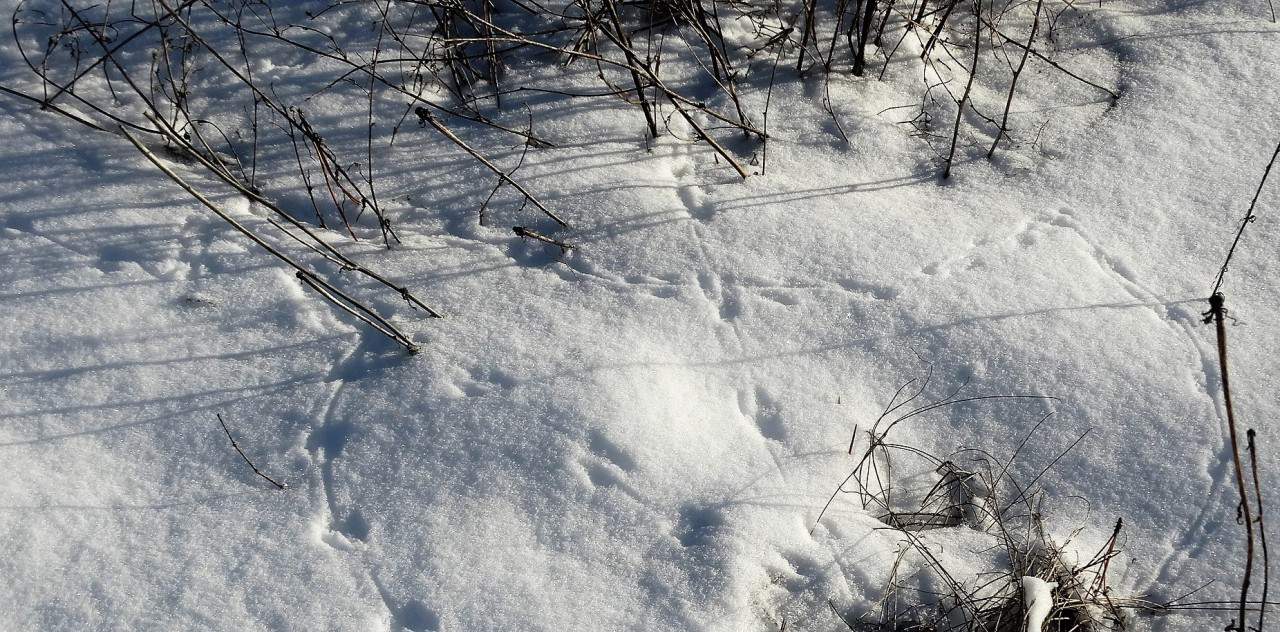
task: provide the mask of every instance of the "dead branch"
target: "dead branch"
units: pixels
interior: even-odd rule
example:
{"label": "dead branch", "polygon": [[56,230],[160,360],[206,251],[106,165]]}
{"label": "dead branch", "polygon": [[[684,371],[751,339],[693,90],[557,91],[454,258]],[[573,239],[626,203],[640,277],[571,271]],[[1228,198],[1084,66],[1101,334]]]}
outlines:
{"label": "dead branch", "polygon": [[218,420],[227,437],[230,441],[232,446],[236,451],[249,466],[255,474],[269,482],[279,490],[283,490],[287,489],[287,484],[280,483],[270,477],[257,468],[239,446],[231,434],[228,428],[220,414],[215,414]]}

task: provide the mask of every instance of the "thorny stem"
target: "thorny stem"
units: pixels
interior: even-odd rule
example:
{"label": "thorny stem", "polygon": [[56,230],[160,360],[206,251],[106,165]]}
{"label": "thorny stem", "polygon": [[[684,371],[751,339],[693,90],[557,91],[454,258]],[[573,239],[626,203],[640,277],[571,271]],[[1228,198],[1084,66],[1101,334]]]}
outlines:
{"label": "thorny stem", "polygon": [[[1251,514],[1247,487],[1246,487],[1229,382],[1228,365],[1228,350],[1224,322],[1226,313],[1225,298],[1220,289],[1232,258],[1246,227],[1256,219],[1253,211],[1277,158],[1280,154],[1280,143],[1276,148],[1266,166],[1262,177],[1215,280],[1214,288],[1209,298],[1210,310],[1205,313],[1205,323],[1212,322],[1215,327],[1223,400],[1226,412],[1237,488],[1240,495],[1239,514],[1246,527],[1246,556],[1237,615],[1239,632],[1247,632],[1246,610],[1255,554],[1254,541],[1254,520]],[[1259,504],[1258,526],[1262,528],[1260,487],[1257,483],[1256,458],[1253,453],[1253,431],[1249,430],[1249,447],[1252,464],[1256,497]],[[1264,603],[1269,579],[1266,567],[1266,554],[1264,548]],[[1262,630],[1260,620],[1258,629]]]}
{"label": "thorny stem", "polygon": [[1262,177],[1237,232],[1230,248],[1217,276],[1213,289],[1210,294],[1212,296],[1218,294],[1232,258],[1246,227],[1257,218],[1252,214],[1273,166],[1280,155],[1280,142],[1276,148],[1266,166]]}

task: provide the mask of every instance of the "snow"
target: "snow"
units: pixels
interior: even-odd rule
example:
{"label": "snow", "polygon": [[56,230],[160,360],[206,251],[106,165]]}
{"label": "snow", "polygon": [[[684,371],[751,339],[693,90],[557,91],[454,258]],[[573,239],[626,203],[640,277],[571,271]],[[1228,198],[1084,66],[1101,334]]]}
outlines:
{"label": "snow", "polygon": [[1047,582],[1040,578],[1032,576],[1022,576],[1021,583],[1026,613],[1026,619],[1024,628],[1026,632],[1040,632],[1053,607],[1052,591],[1059,585],[1055,582]]}
{"label": "snow", "polygon": [[[1090,558],[1121,516],[1126,528],[1109,576],[1115,594],[1172,598],[1215,580],[1198,598],[1231,600],[1243,556],[1212,329],[1200,324],[1206,294],[1280,131],[1268,108],[1280,98],[1278,32],[1257,3],[1171,5],[1125,0],[1094,6],[1064,56],[1083,74],[1124,91],[1116,104],[1042,66],[1028,72],[1018,125],[1047,124],[1037,146],[958,161],[951,182],[939,184],[931,152],[882,109],[912,100],[918,69],[892,66],[884,81],[833,78],[830,97],[850,143],[842,141],[819,103],[821,88],[781,74],[772,96],[766,173],[742,181],[706,147],[666,136],[646,147],[640,112],[615,100],[527,99],[537,130],[558,146],[530,151],[516,178],[572,224],[570,252],[513,235],[510,226],[547,224],[506,189],[482,226],[475,217],[495,178],[430,128],[407,124],[381,159],[380,190],[404,243],[392,250],[330,232],[345,253],[405,284],[447,318],[425,320],[355,276],[341,277],[423,346],[413,356],[318,300],[285,269],[155,171],[122,137],[92,133],[15,98],[0,102],[0,457],[1,627],[14,630],[157,629],[384,630],[778,630],[830,630],[873,610],[893,576],[920,591],[939,591],[912,541],[971,583],[1000,565],[992,537],[963,525],[903,536],[843,493],[818,524],[817,514],[855,462],[845,451],[855,426],[865,433],[900,385],[933,369],[928,402],[952,393],[1053,395],[1055,402],[995,401],[958,405],[904,422],[892,439],[942,456],[973,447],[1005,460],[1044,414],[1054,410],[1010,466],[1023,482],[1043,473],[1045,526]],[[1278,405],[1269,386],[1280,368],[1280,298],[1274,194],[1262,201],[1227,277],[1236,414],[1259,434],[1263,492],[1280,488]],[[364,103],[319,94],[307,111],[324,129],[361,129],[330,141],[363,147]],[[305,58],[263,62],[282,95],[305,94],[316,81]],[[263,147],[263,188],[297,194],[288,144]],[[185,168],[223,209],[260,228],[267,215],[242,196]],[[557,69],[516,64],[506,81],[540,85],[559,73],[593,90],[593,68]],[[1137,618],[1138,629],[1182,631],[1224,624],[1212,612]],[[509,139],[462,127],[500,166],[514,166],[522,150]],[[0,84],[38,90],[6,37]],[[290,488],[279,493],[251,472],[228,443],[214,416],[220,413],[253,463]],[[1033,616],[1051,605],[1047,585],[1021,578]],[[201,104],[234,120],[243,103],[218,104],[216,93]],[[763,90],[745,96],[759,112]]]}

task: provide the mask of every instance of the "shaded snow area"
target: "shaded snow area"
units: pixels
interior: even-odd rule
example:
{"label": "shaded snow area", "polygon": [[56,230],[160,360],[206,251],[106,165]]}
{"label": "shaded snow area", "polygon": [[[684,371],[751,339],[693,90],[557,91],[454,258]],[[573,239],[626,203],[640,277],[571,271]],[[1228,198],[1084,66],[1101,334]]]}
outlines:
{"label": "shaded snow area", "polygon": [[[157,171],[121,134],[97,132],[9,93],[0,98],[0,630],[810,630],[967,629],[956,595],[980,596],[1006,619],[988,630],[1066,630],[1064,604],[1101,595],[1135,604],[1185,603],[1237,599],[1244,551],[1213,327],[1201,323],[1214,279],[1280,133],[1280,31],[1263,2],[1170,3],[1109,1],[1064,12],[1053,45],[1055,63],[1122,95],[1118,101],[1032,57],[1009,116],[1018,141],[985,159],[993,128],[974,115],[964,124],[950,179],[939,180],[956,104],[941,90],[932,140],[902,121],[921,105],[920,44],[908,39],[881,80],[882,54],[868,57],[868,74],[796,75],[793,49],[768,88],[775,54],[754,57],[741,102],[757,124],[769,102],[767,149],[731,129],[712,132],[752,175],[744,180],[663,101],[671,132],[649,141],[642,110],[616,97],[573,98],[525,89],[478,106],[489,117],[554,144],[525,150],[518,137],[445,116],[449,128],[513,178],[572,227],[560,228],[508,185],[488,199],[498,178],[428,123],[407,112],[403,94],[378,92],[373,153],[378,201],[401,241],[388,250],[367,216],[349,233],[332,215],[320,238],[443,313],[434,320],[358,274],[323,268],[420,346],[416,355],[326,303],[293,273]],[[1280,489],[1280,408],[1273,389],[1280,370],[1280,208],[1269,184],[1227,273],[1232,396],[1241,427],[1256,428],[1263,495]],[[297,107],[348,162],[366,161],[367,75],[324,89],[348,70],[322,57],[251,36],[254,80]],[[266,209],[141,133],[161,161],[279,249],[316,266],[316,254],[270,228]],[[303,223],[316,221],[288,139],[264,121],[254,184]],[[508,60],[502,86],[607,93],[594,65],[527,53]],[[211,78],[193,82],[191,107],[246,149],[253,99]],[[1124,608],[1127,630],[1221,630],[1235,613]],[[0,49],[0,85],[37,97],[45,91],[7,34]],[[663,77],[686,88],[701,71],[672,39]],[[973,103],[998,117],[1008,78],[975,84]],[[379,3],[337,6],[331,23],[366,29]],[[1116,626],[1107,607],[1068,612],[1099,631]],[[100,67],[86,75],[84,95],[111,102]],[[217,414],[256,467],[289,487],[278,492],[234,451]],[[121,115],[145,123],[114,68]],[[95,121],[108,120],[64,95],[56,102]],[[573,247],[568,250],[512,232],[517,225]],[[727,25],[726,40],[749,45],[751,31]],[[720,91],[696,93],[732,112]],[[633,87],[629,74],[611,74],[616,90]],[[992,75],[1011,66],[988,57]]]}

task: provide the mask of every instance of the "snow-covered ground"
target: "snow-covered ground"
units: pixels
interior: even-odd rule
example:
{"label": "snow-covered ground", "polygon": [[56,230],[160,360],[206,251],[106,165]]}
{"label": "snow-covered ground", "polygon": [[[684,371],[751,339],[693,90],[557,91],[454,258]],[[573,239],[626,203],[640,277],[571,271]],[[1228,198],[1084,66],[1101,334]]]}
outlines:
{"label": "snow-covered ground", "polygon": [[[308,294],[291,273],[189,197],[118,136],[92,132],[14,98],[0,98],[0,388],[0,630],[778,630],[836,630],[881,598],[904,538],[842,494],[817,524],[818,513],[855,462],[845,451],[856,426],[864,432],[906,381],[933,373],[921,402],[963,395],[1044,395],[1058,400],[990,400],[941,408],[895,428],[894,441],[941,455],[972,447],[1006,460],[1047,412],[1011,469],[1044,489],[1045,527],[1091,555],[1125,519],[1111,580],[1113,594],[1171,599],[1213,581],[1196,599],[1232,599],[1243,553],[1212,328],[1200,323],[1214,276],[1280,133],[1280,32],[1262,2],[1215,3],[1109,2],[1093,7],[1060,54],[1124,95],[1117,103],[1033,60],[1014,119],[1026,130],[1047,122],[1036,143],[986,159],[974,148],[941,184],[931,152],[884,108],[913,101],[909,77],[832,78],[830,99],[850,142],[841,140],[820,105],[821,81],[781,75],[772,93],[766,173],[742,181],[705,146],[666,136],[647,148],[640,111],[617,100],[528,99],[537,131],[557,146],[528,152],[518,180],[572,224],[569,252],[512,234],[511,225],[546,225],[505,190],[482,227],[475,217],[495,178],[431,128],[407,124],[379,171],[380,193],[404,244],[391,250],[330,231],[345,252],[411,288],[447,318],[419,319],[393,296],[370,299],[423,346],[414,356]],[[1265,193],[1228,274],[1233,395],[1241,422],[1258,430],[1264,491],[1280,489],[1280,405],[1273,395],[1280,364],[1279,216],[1274,189]],[[980,577],[991,540],[965,526],[922,532],[961,577]],[[365,103],[321,96],[309,107],[319,124],[363,144]],[[1140,630],[1222,629],[1226,612],[1135,618]],[[265,221],[259,207],[185,166],[221,206],[249,224]],[[589,87],[594,69],[513,66],[509,86],[566,74]],[[292,150],[269,145],[261,158],[267,190],[284,188]],[[39,92],[8,39],[4,40],[0,84]],[[265,61],[259,72],[286,94],[307,58]],[[476,133],[473,141],[509,169],[522,153],[508,138]],[[254,464],[290,488],[276,492],[234,453],[214,415],[221,414]]]}

